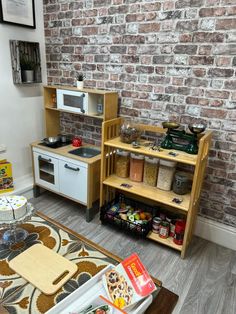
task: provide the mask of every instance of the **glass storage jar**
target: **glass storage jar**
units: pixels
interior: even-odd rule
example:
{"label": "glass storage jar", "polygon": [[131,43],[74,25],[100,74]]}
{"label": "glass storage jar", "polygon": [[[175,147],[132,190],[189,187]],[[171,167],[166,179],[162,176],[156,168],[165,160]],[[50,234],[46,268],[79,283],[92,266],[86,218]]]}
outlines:
{"label": "glass storage jar", "polygon": [[174,161],[160,160],[159,170],[158,175],[157,184],[157,188],[168,191],[171,190],[172,182],[174,175],[177,162]]}
{"label": "glass storage jar", "polygon": [[125,178],[129,177],[130,160],[130,156],[129,152],[120,150],[117,150],[116,156],[115,171],[116,175],[120,177]]}
{"label": "glass storage jar", "polygon": [[122,142],[130,144],[138,140],[141,134],[140,130],[137,127],[137,126],[132,123],[128,121],[126,121],[121,125],[120,132],[120,138]]}
{"label": "glass storage jar", "polygon": [[144,161],[144,157],[143,155],[131,153],[130,164],[130,179],[133,181],[142,182],[143,178],[143,173]]}
{"label": "glass storage jar", "polygon": [[157,179],[158,167],[159,160],[158,158],[148,157],[146,155],[145,159],[144,168],[143,182],[148,185],[152,186],[156,186]]}
{"label": "glass storage jar", "polygon": [[173,183],[173,191],[177,194],[181,195],[185,194],[189,192],[191,188],[191,182],[189,174],[181,171],[179,171],[175,173]]}

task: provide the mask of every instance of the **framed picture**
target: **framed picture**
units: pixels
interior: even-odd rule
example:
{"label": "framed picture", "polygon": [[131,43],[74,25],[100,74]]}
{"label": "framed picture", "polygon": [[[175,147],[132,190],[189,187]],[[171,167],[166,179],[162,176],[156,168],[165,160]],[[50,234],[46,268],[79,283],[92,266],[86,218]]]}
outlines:
{"label": "framed picture", "polygon": [[24,27],[35,28],[35,11],[34,0],[0,0],[0,22],[3,23],[12,24]]}

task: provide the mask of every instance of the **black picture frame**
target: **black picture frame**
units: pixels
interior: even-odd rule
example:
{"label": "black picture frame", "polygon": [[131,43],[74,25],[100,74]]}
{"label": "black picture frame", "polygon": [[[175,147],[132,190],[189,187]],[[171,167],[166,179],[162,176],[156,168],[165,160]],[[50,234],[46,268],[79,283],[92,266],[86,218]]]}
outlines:
{"label": "black picture frame", "polygon": [[36,28],[35,21],[35,4],[34,0],[0,0],[0,23],[10,24],[13,25],[35,29]]}

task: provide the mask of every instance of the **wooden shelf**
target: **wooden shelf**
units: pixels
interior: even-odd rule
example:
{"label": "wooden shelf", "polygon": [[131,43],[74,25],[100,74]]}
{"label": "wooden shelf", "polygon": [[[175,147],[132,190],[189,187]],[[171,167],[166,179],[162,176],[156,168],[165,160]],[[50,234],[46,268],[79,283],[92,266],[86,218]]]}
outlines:
{"label": "wooden shelf", "polygon": [[44,88],[51,89],[57,89],[72,90],[74,91],[85,92],[93,94],[108,95],[113,94],[117,95],[117,92],[108,90],[98,89],[87,88],[79,89],[77,87],[73,86],[55,85],[45,85]]}
{"label": "wooden shelf", "polygon": [[58,108],[46,106],[45,108],[46,110],[50,110],[54,111],[61,112],[69,113],[75,115],[80,115],[90,117],[97,118],[103,120],[104,118],[104,116],[102,115],[93,114],[95,115],[89,115],[81,113],[75,113],[68,110],[58,109]]}
{"label": "wooden shelf", "polygon": [[[183,211],[187,212],[189,208],[190,200],[190,193],[182,196],[176,194],[172,191],[164,191],[157,188],[148,186],[142,183],[131,181],[130,179],[117,177],[116,175],[111,175],[103,181],[103,184],[120,190],[135,194],[136,195],[142,195],[146,198],[150,199],[162,204],[165,204]],[[173,202],[173,198],[179,198],[183,199],[183,200],[181,204],[177,204]],[[133,186],[129,188],[121,186],[124,183]]]}
{"label": "wooden shelf", "polygon": [[147,238],[159,243],[163,244],[177,250],[181,251],[182,249],[182,245],[177,245],[173,242],[173,238],[172,237],[168,237],[167,239],[160,238],[159,235],[151,231],[150,231],[148,235],[147,234]]}
{"label": "wooden shelf", "polygon": [[[141,147],[139,148],[133,148],[131,144],[128,144],[121,142],[120,137],[117,137],[110,140],[106,141],[105,141],[104,145],[125,150],[136,153],[164,159],[178,162],[195,166],[197,162],[197,155],[192,155],[181,151],[164,149],[161,151],[155,151],[145,146],[143,146],[151,141],[140,140]],[[177,154],[177,156],[172,156],[168,154],[171,152],[173,152]]]}
{"label": "wooden shelf", "polygon": [[[205,174],[212,135],[212,131],[206,131],[198,140],[198,155],[192,155],[181,151],[164,149],[160,151],[152,150],[148,144],[150,142],[143,140],[140,141],[140,148],[133,148],[132,145],[121,142],[119,135],[120,128],[124,121],[122,118],[119,118],[104,122],[102,127],[103,141],[101,164],[101,179],[100,202],[100,206],[114,199],[116,190],[121,191],[125,191],[130,194],[133,194],[134,198],[145,200],[150,200],[156,204],[165,205],[170,208],[172,212],[176,212],[182,211],[186,217],[186,224],[183,242],[181,246],[175,244],[171,238],[163,239],[151,231],[146,238],[148,238],[173,248],[181,252],[181,257],[184,258],[192,237],[200,200],[201,189]],[[148,186],[142,183],[133,182],[129,179],[123,179],[114,175],[115,171],[116,157],[115,150],[118,149],[172,161],[188,165],[194,166],[194,168],[191,192],[184,195],[178,195],[171,191],[164,191],[157,188]],[[150,125],[137,124],[137,128],[145,132],[151,132],[160,135],[164,135],[165,131],[162,127]],[[179,205],[172,201],[174,198],[183,199]],[[120,185],[125,183],[132,186],[129,188]],[[170,151],[176,153],[176,156],[170,155]]]}

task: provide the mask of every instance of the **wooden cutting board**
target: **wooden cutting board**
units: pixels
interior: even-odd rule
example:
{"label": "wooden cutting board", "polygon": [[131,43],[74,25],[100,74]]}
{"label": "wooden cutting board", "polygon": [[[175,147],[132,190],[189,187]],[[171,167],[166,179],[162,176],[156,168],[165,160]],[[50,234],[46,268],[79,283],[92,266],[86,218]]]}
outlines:
{"label": "wooden cutting board", "polygon": [[35,244],[20,254],[9,262],[9,265],[13,270],[40,290],[45,294],[50,295],[56,293],[76,272],[78,268],[77,265],[55,252],[41,244]]}

